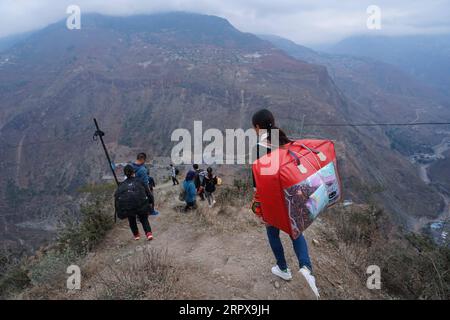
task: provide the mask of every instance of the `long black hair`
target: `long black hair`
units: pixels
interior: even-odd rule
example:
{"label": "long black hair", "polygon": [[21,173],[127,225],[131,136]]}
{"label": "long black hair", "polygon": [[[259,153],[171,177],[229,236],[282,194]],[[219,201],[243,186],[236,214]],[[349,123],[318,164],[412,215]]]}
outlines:
{"label": "long black hair", "polygon": [[127,178],[131,178],[135,172],[134,168],[133,167],[133,166],[128,164],[124,168],[124,174]]}
{"label": "long black hair", "polygon": [[207,170],[208,177],[211,179],[213,176],[213,169],[210,167],[208,167]]}
{"label": "long black hair", "polygon": [[287,136],[284,131],[279,128],[275,125],[275,120],[273,114],[269,110],[265,109],[261,109],[254,114],[252,118],[252,123],[255,128],[258,125],[260,129],[267,130],[268,134],[268,141],[272,144],[271,137],[271,130],[279,130],[279,144],[284,145],[291,142],[291,141]]}

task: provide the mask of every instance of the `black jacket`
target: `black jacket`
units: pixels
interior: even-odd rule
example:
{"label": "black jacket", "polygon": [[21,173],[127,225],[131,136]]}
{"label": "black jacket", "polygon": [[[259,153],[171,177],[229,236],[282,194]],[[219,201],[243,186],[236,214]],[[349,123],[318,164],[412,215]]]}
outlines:
{"label": "black jacket", "polygon": [[217,176],[214,175],[210,177],[207,173],[204,177],[202,185],[205,189],[205,191],[209,192],[210,193],[215,192],[217,183]]}

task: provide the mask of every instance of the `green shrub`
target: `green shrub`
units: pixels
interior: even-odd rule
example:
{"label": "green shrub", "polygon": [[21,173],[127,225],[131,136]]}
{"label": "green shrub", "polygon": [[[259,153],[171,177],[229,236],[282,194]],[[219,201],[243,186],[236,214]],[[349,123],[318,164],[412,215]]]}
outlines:
{"label": "green shrub", "polygon": [[441,299],[446,300],[450,299],[450,249],[445,247],[440,247],[434,244],[431,240],[424,236],[415,234],[406,235],[407,242],[389,242],[389,247],[385,249],[385,253],[379,251],[376,260],[381,261],[381,266],[385,288],[390,292],[403,298],[414,299]]}
{"label": "green shrub", "polygon": [[11,253],[6,250],[2,250],[1,252],[0,250],[0,276],[4,275],[8,267],[11,263]]}
{"label": "green shrub", "polygon": [[30,279],[28,275],[28,271],[21,263],[16,265],[11,265],[1,277],[0,280],[0,299],[5,299],[14,294],[21,291],[25,288],[30,284]]}
{"label": "green shrub", "polygon": [[373,206],[368,207],[356,206],[348,208],[337,207],[332,209],[333,212],[326,216],[335,228],[337,240],[330,236],[330,241],[339,247],[342,253],[350,253],[345,256],[352,260],[348,262],[361,268],[362,282],[366,279],[365,268],[370,265],[377,265],[381,268],[382,288],[388,294],[395,297],[405,299],[450,299],[450,249],[446,247],[441,247],[435,244],[426,236],[410,233],[405,233],[394,226],[389,217],[382,211]]}
{"label": "green shrub", "polygon": [[106,200],[106,198],[112,196],[112,195],[116,189],[116,184],[112,183],[106,183],[104,184],[88,184],[82,187],[77,190],[79,193],[88,193],[92,195],[97,198],[101,198],[102,200]]}
{"label": "green shrub", "polygon": [[242,204],[246,203],[249,205],[252,199],[253,195],[253,186],[252,181],[248,176],[243,179],[233,179],[233,185],[226,185],[219,188],[218,189],[217,195],[216,199],[219,204],[223,205]]}
{"label": "green shrub", "polygon": [[4,298],[15,295],[30,286],[43,289],[39,297],[42,298],[47,289],[55,288],[55,284],[65,283],[60,279],[65,276],[65,270],[69,265],[74,264],[93,249],[105,236],[114,225],[111,205],[112,194],[115,189],[115,185],[111,184],[90,185],[80,188],[80,192],[89,194],[88,204],[81,208],[79,219],[69,217],[60,230],[56,241],[52,246],[28,260],[13,257],[7,252],[0,252],[0,297]]}
{"label": "green shrub", "polygon": [[104,238],[106,234],[113,226],[113,218],[108,210],[105,210],[104,203],[100,201],[96,201],[95,203],[84,207],[81,210],[81,217],[80,221],[69,221],[59,234],[57,243],[60,251],[70,251],[79,256],[84,256],[90,251]]}
{"label": "green shrub", "polygon": [[345,211],[345,214],[335,214],[334,225],[341,240],[347,245],[357,243],[366,246],[370,246],[381,225],[381,219],[383,212],[372,205],[367,211],[355,210],[351,209]]}
{"label": "green shrub", "polygon": [[30,266],[29,276],[31,284],[36,286],[41,285],[51,285],[58,281],[65,276],[66,268],[70,265],[75,263],[78,258],[75,253],[69,250],[63,251],[58,251],[52,250],[47,253],[36,263]]}

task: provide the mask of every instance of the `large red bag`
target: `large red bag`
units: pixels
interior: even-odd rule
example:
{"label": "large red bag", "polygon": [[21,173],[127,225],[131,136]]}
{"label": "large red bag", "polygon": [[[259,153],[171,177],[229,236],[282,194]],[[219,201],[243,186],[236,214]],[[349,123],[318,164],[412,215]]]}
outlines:
{"label": "large red bag", "polygon": [[268,224],[286,232],[295,240],[308,227],[323,210],[339,201],[341,197],[341,185],[338,173],[335,150],[333,142],[326,140],[299,140],[273,150],[254,162],[252,167],[257,189],[257,196],[261,204],[263,220]]}

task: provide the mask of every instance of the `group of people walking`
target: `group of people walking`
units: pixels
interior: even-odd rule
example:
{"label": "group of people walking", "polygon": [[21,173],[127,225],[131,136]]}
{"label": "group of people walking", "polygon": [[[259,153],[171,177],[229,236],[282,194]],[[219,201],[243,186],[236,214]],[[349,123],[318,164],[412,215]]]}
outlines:
{"label": "group of people walking", "polygon": [[193,209],[197,209],[197,196],[199,196],[201,201],[207,201],[210,208],[216,203],[214,193],[216,191],[216,187],[220,182],[220,178],[213,174],[213,169],[209,166],[206,171],[201,170],[198,164],[194,164],[192,168],[194,170],[189,170],[186,175],[185,179],[182,186],[182,194],[180,198],[185,201],[186,204],[184,210],[186,212]]}
{"label": "group of people walking", "polygon": [[[155,208],[155,204],[153,192],[156,185],[155,180],[150,176],[148,168],[145,164],[148,156],[144,153],[139,153],[135,161],[125,166],[124,171],[125,180],[119,185],[115,193],[115,207],[117,216],[121,219],[128,219],[131,231],[135,240],[140,240],[140,233],[137,224],[137,220],[141,223],[147,239],[152,241],[153,235],[149,219],[149,215],[158,215],[159,213]],[[220,178],[214,175],[211,167],[208,167],[206,171],[201,170],[197,164],[194,164],[192,170],[188,171],[182,185],[183,193],[183,200],[186,204],[184,208],[184,212],[197,208],[197,195],[203,201],[207,200],[210,208],[216,203],[214,196],[216,185],[220,182]],[[180,184],[177,178],[179,171],[173,164],[170,164],[170,175],[174,186]]]}
{"label": "group of people walking", "polygon": [[[140,236],[137,224],[137,218],[141,223],[148,240],[153,240],[152,230],[147,217],[151,214],[157,214],[154,208],[153,188],[155,185],[154,180],[150,178],[148,170],[145,166],[146,154],[140,153],[135,162],[125,167],[124,172],[127,178],[119,187],[116,193],[116,209],[120,204],[120,200],[131,208],[127,211],[127,216],[131,230],[135,239],[139,240]],[[199,164],[194,164],[191,170],[186,173],[179,199],[185,202],[184,213],[197,208],[197,196],[202,201],[207,201],[211,208],[216,202],[214,196],[220,178],[214,175],[212,167],[208,167],[206,171],[200,169]],[[258,135],[258,158],[262,149],[267,155],[273,148],[287,146],[292,142],[283,131],[275,126],[275,118],[269,110],[263,109],[254,114],[252,120],[253,127]],[[268,242],[277,263],[271,270],[273,274],[282,279],[288,281],[292,279],[292,273],[287,264],[284,253],[284,249],[280,237],[280,229],[267,224],[264,220],[264,215],[258,194],[258,190],[264,186],[256,186],[255,171],[253,171],[254,195],[252,210],[265,223]],[[295,239],[291,237],[293,248],[298,260],[299,268],[299,274],[305,278],[315,295],[319,298],[319,293],[315,283],[315,278],[312,273],[312,264],[309,256],[307,244],[303,234]],[[137,205],[126,204],[132,200],[125,196],[140,190],[141,194]],[[180,184],[177,178],[179,171],[171,163],[170,168],[171,178],[174,186]],[[279,130],[279,142],[272,144],[270,130]],[[269,130],[269,135],[265,134]]]}

